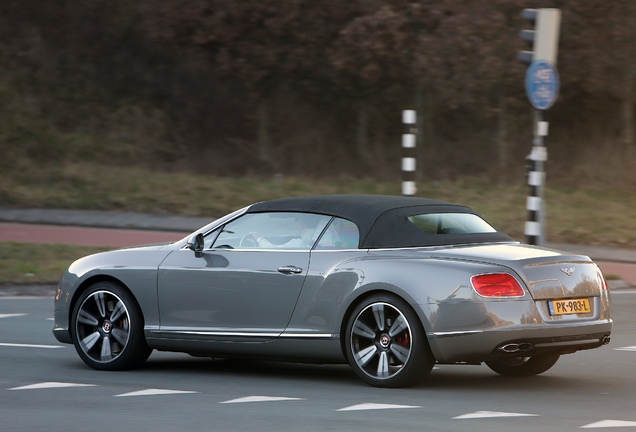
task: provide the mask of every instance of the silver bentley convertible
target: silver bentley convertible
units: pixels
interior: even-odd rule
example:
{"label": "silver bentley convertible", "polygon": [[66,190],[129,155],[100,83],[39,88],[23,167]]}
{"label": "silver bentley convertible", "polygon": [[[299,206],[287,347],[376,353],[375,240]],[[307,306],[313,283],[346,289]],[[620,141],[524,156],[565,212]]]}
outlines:
{"label": "silver bentley convertible", "polygon": [[537,375],[551,368],[561,355],[608,344],[612,327],[610,294],[598,266],[587,257],[521,244],[500,232],[470,208],[441,201],[402,197],[354,195],[336,195],[278,199],[251,205],[215,221],[175,243],[123,249],[85,257],[71,264],[61,280],[56,293],[54,335],[60,342],[73,344],[82,360],[94,369],[119,370],[140,366],[154,349],[218,358],[247,357],[321,363],[349,363],[359,378],[376,387],[396,387],[416,384],[428,375],[434,364],[485,364],[499,374],[515,376]]}

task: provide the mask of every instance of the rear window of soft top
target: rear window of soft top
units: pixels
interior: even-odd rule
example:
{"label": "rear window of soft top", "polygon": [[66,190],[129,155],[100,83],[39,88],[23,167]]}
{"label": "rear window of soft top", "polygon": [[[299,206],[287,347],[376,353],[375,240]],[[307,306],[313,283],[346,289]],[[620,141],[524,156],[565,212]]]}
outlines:
{"label": "rear window of soft top", "polygon": [[440,213],[438,214],[424,214],[409,216],[408,220],[415,225],[418,229],[429,234],[466,234],[489,233],[497,232],[491,225],[477,215],[468,213]]}

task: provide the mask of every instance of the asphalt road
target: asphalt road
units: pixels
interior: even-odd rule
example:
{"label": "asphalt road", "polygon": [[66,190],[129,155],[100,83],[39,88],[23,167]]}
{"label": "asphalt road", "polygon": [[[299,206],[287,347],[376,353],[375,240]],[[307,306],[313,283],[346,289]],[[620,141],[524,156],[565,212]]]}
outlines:
{"label": "asphalt road", "polygon": [[615,327],[610,345],[594,350],[563,356],[551,370],[537,377],[517,379],[498,376],[485,366],[442,366],[435,369],[424,386],[408,389],[376,389],[363,384],[347,366],[300,365],[257,361],[214,361],[175,354],[154,352],[141,370],[126,372],[101,372],[90,369],[81,362],[73,347],[59,344],[51,335],[53,302],[51,298],[0,298],[0,431],[84,431],[88,430],[175,431],[449,431],[499,431],[576,430],[580,428],[636,430],[636,309],[636,290],[622,290],[614,294]]}

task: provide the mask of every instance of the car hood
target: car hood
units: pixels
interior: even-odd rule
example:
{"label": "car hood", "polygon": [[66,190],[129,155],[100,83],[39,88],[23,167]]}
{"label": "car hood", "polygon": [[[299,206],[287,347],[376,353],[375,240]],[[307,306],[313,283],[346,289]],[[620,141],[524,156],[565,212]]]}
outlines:
{"label": "car hood", "polygon": [[551,249],[519,244],[502,244],[500,245],[485,245],[458,247],[436,252],[432,257],[438,259],[457,260],[490,263],[507,267],[517,273],[535,299],[560,298],[582,296],[600,296],[604,283],[599,269],[588,256],[574,255],[564,252]]}
{"label": "car hood", "polygon": [[66,272],[77,275],[83,275],[97,269],[113,268],[140,267],[157,267],[162,260],[172,251],[172,248],[167,247],[170,243],[161,244],[123,248],[99,253],[83,257],[72,263]]}
{"label": "car hood", "polygon": [[156,243],[144,245],[131,246],[117,249],[115,250],[122,250],[139,249],[154,250],[158,250],[164,247],[165,246],[175,243],[176,242],[164,242],[160,243]]}

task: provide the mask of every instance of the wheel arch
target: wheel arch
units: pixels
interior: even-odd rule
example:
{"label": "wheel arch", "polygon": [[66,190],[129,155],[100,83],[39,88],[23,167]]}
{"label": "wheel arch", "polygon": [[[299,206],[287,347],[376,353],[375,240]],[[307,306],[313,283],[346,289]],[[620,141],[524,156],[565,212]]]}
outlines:
{"label": "wheel arch", "polygon": [[375,284],[359,294],[350,301],[342,317],[340,324],[340,346],[344,357],[348,360],[347,352],[345,347],[346,341],[346,328],[353,312],[356,307],[367,299],[376,295],[388,295],[396,297],[405,302],[419,319],[419,323],[423,331],[423,338],[430,349],[430,342],[426,336],[428,324],[427,318],[418,312],[417,308],[413,307],[413,303],[407,296],[395,291],[402,291],[395,289],[398,287],[390,286],[383,284]]}

